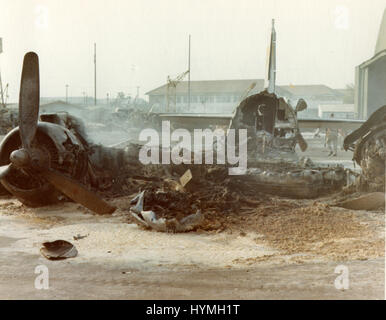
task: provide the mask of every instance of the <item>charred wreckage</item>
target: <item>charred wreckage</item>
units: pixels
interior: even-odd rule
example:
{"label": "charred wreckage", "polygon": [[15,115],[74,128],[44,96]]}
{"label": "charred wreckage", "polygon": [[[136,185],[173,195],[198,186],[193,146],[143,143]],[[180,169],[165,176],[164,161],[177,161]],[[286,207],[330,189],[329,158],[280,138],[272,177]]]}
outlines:
{"label": "charred wreckage", "polygon": [[[0,180],[5,192],[10,193],[26,205],[34,207],[52,204],[66,197],[99,214],[111,214],[116,208],[101,198],[97,192],[105,196],[139,194],[132,200],[131,215],[139,225],[161,231],[171,231],[179,232],[191,230],[200,223],[205,212],[205,200],[215,202],[219,194],[233,204],[224,206],[224,210],[232,209],[234,204],[245,195],[253,196],[262,193],[274,194],[294,198],[313,198],[342,189],[353,173],[339,165],[322,167],[314,165],[310,159],[298,157],[295,150],[297,143],[303,151],[308,147],[301,134],[297,121],[297,113],[307,107],[305,101],[300,100],[294,109],[286,100],[266,91],[248,97],[242,101],[235,111],[228,129],[247,129],[248,169],[244,175],[228,176],[226,165],[209,164],[199,165],[191,164],[173,165],[142,165],[138,159],[139,144],[129,143],[125,149],[111,148],[94,144],[88,139],[84,125],[80,119],[66,113],[41,114],[39,122],[39,73],[38,58],[35,53],[30,52],[25,55],[22,74],[19,104],[19,126],[7,133],[0,146]],[[370,190],[384,191],[386,127],[386,106],[384,106],[361,127],[346,138],[344,148],[354,150],[354,159],[362,168],[359,185],[363,186],[365,181]],[[182,183],[180,177],[189,172],[188,182]],[[137,178],[142,184],[132,183]]]}

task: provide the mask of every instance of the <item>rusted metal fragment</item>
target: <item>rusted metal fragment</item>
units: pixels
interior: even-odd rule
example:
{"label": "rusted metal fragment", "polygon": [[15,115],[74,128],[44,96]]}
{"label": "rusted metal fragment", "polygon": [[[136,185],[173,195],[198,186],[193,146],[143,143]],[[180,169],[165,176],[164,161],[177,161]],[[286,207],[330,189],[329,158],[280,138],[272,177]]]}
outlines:
{"label": "rusted metal fragment", "polygon": [[43,246],[40,250],[41,254],[46,258],[50,260],[61,260],[69,258],[72,258],[77,256],[78,252],[75,246],[69,242],[64,240],[55,240],[57,241],[49,242],[45,242],[44,241]]}

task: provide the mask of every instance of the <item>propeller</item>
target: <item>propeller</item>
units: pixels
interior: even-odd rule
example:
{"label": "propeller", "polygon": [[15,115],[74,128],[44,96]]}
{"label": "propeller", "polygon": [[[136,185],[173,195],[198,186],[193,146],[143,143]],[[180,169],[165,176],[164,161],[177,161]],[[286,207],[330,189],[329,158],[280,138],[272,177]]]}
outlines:
{"label": "propeller", "polygon": [[76,181],[50,168],[49,160],[46,154],[40,149],[31,145],[37,132],[38,121],[40,88],[39,90],[39,63],[37,54],[33,52],[29,52],[24,56],[19,99],[19,129],[22,148],[12,152],[10,156],[10,164],[0,167],[0,179],[4,179],[11,170],[13,168],[22,170],[25,169],[43,177],[57,189],[76,202],[99,214],[110,214],[115,211],[115,207],[110,205],[95,194]]}
{"label": "propeller", "polygon": [[305,140],[300,131],[298,131],[296,135],[296,138],[302,152],[305,152],[307,150],[308,146],[307,142]]}
{"label": "propeller", "polygon": [[288,103],[288,104],[293,115],[296,127],[295,137],[298,144],[302,152],[306,151],[308,147],[308,145],[299,129],[298,122],[297,113],[306,109],[307,108],[307,104],[305,100],[303,99],[299,99],[299,100],[295,109],[296,110],[294,110],[289,102]]}

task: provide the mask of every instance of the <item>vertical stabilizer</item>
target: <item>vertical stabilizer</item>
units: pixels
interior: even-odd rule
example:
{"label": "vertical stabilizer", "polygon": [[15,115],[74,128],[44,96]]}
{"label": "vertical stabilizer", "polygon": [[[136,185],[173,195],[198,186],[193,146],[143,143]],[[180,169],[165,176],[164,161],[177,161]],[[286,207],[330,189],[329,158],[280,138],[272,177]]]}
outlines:
{"label": "vertical stabilizer", "polygon": [[273,93],[275,93],[276,73],[276,34],[275,27],[274,25],[275,21],[273,18],[272,23],[271,39],[269,51],[268,76],[268,92]]}

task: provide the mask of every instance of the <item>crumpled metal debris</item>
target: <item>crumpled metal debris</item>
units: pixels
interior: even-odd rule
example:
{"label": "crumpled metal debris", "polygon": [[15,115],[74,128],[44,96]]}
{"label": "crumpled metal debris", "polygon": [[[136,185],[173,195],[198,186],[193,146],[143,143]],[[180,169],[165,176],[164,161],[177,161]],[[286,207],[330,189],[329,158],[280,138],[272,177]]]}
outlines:
{"label": "crumpled metal debris", "polygon": [[44,241],[43,246],[40,250],[41,254],[46,258],[50,260],[61,260],[69,258],[72,258],[77,256],[78,252],[75,246],[69,242],[64,240],[55,240],[57,241],[49,242],[45,242]]}
{"label": "crumpled metal debris", "polygon": [[197,227],[201,223],[203,219],[203,215],[201,214],[201,210],[198,209],[195,214],[191,214],[179,220],[175,218],[165,219],[167,218],[158,218],[155,212],[150,210],[145,212],[144,207],[144,199],[146,191],[142,191],[133,199],[132,199],[131,203],[136,205],[130,208],[130,214],[134,217],[137,224],[146,228],[151,229],[162,232],[169,232],[173,233],[190,231]]}

